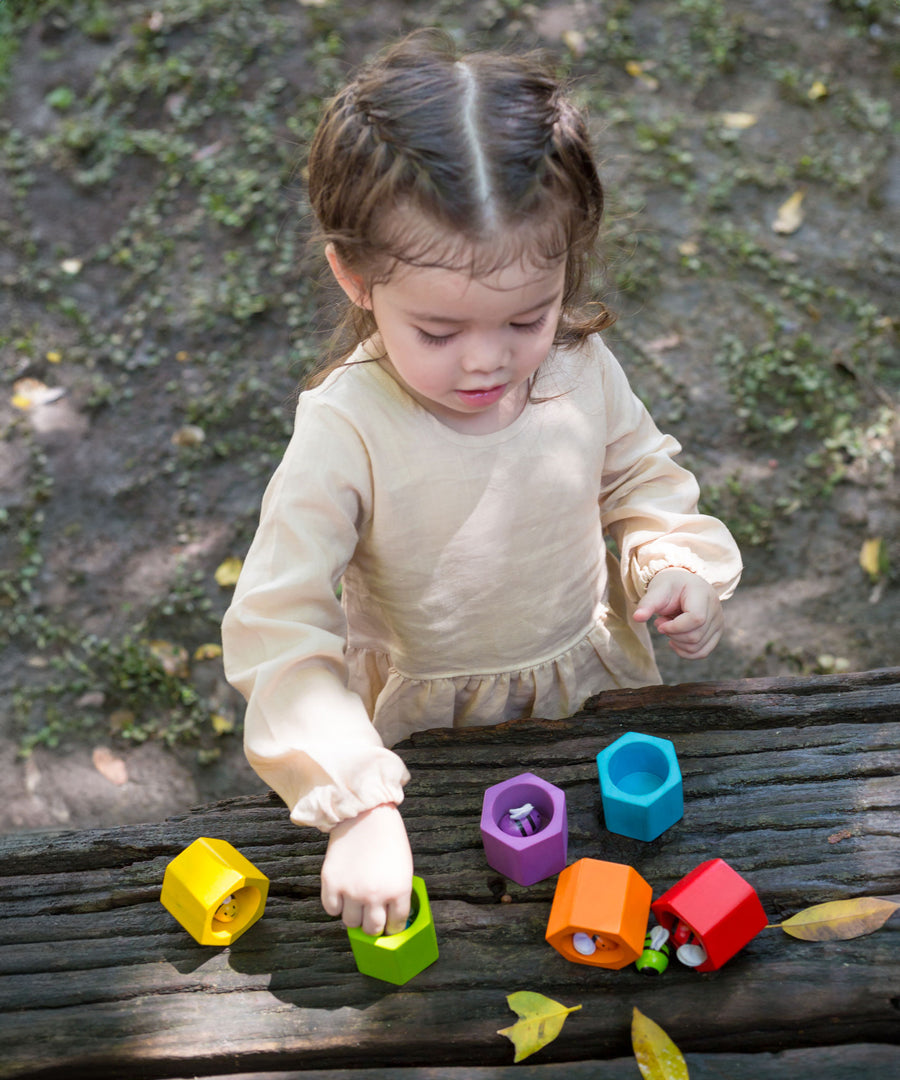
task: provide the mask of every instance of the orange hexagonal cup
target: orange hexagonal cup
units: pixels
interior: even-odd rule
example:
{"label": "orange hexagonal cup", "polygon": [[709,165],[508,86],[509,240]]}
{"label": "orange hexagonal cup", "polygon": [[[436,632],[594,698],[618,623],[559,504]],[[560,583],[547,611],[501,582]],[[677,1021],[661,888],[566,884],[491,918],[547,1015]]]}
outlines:
{"label": "orange hexagonal cup", "polygon": [[630,866],[587,858],[583,858],[560,872],[545,938],[565,959],[578,963],[618,970],[632,962],[641,954],[648,924],[652,887]]}

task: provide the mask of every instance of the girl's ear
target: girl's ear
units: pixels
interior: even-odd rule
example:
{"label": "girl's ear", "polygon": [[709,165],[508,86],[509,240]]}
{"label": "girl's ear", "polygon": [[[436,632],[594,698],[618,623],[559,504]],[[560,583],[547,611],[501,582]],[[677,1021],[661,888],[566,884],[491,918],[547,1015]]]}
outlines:
{"label": "girl's ear", "polygon": [[333,244],[328,244],[325,249],[326,258],[337,281],[352,303],[363,308],[371,310],[372,305],[370,295],[361,275],[348,269],[340,259]]}

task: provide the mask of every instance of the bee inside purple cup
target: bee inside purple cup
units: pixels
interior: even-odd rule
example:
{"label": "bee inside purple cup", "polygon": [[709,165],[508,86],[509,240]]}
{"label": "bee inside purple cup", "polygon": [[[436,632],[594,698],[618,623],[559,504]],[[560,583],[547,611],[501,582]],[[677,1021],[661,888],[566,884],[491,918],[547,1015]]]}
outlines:
{"label": "bee inside purple cup", "polygon": [[544,824],[540,811],[531,803],[526,803],[519,807],[510,809],[502,817],[499,823],[499,828],[508,835],[526,837],[541,831]]}

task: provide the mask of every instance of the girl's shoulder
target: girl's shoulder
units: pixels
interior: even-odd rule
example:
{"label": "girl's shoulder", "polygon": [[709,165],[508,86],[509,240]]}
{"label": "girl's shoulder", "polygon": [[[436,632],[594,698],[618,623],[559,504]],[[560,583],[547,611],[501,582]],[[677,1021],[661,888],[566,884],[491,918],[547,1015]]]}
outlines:
{"label": "girl's shoulder", "polygon": [[542,370],[535,388],[537,398],[570,395],[586,404],[607,398],[611,387],[623,384],[627,387],[627,379],[618,361],[599,333],[594,333],[578,344],[561,346],[557,349]]}

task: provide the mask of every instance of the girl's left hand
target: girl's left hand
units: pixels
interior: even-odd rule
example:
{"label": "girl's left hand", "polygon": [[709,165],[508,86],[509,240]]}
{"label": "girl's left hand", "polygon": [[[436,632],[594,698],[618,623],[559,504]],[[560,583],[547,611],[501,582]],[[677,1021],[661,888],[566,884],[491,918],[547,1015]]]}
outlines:
{"label": "girl's left hand", "polygon": [[669,638],[669,643],[677,655],[685,659],[702,659],[710,654],[720,639],[724,626],[724,617],[721,603],[712,586],[702,578],[684,569],[672,567],[661,571],[653,577],[633,616],[637,622],[646,622],[656,615],[655,628]]}

